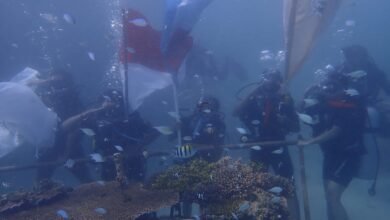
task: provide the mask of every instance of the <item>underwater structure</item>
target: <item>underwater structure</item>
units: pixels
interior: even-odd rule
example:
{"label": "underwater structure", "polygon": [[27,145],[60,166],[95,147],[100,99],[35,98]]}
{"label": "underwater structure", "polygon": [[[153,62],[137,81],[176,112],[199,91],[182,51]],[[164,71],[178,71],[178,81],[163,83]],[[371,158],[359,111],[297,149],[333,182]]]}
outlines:
{"label": "underwater structure", "polygon": [[259,164],[245,164],[238,160],[234,160],[228,157],[224,157],[217,162],[211,163],[201,160],[194,160],[182,165],[178,165],[173,167],[156,177],[152,185],[152,189],[167,190],[172,190],[181,194],[181,200],[184,201],[198,203],[200,206],[202,219],[257,219],[261,220],[288,219],[289,214],[287,208],[287,203],[286,199],[290,196],[294,189],[292,184],[288,179],[263,172]]}
{"label": "underwater structure", "polygon": [[[34,219],[38,217],[42,219],[141,219],[146,214],[171,207],[181,201],[185,201],[200,204],[200,218],[205,219],[260,219],[264,220],[283,219],[289,219],[286,200],[294,190],[290,180],[263,172],[258,164],[245,164],[238,160],[233,160],[227,156],[214,163],[209,163],[203,160],[193,160],[180,165],[176,165],[157,175],[147,184],[129,183],[121,170],[123,167],[117,165],[117,176],[116,181],[106,182],[100,181],[81,185],[75,188],[71,188],[48,180],[42,181],[31,191],[22,190],[2,195],[0,201],[0,217],[8,219]],[[171,219],[162,215],[160,219]],[[178,217],[173,219],[182,219]]]}

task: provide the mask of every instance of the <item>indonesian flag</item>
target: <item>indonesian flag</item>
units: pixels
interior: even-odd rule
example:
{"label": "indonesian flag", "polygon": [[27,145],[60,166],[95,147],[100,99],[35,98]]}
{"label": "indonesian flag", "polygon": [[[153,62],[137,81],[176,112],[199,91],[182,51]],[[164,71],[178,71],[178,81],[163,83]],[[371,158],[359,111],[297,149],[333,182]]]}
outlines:
{"label": "indonesian flag", "polygon": [[143,103],[143,100],[154,92],[173,84],[172,74],[177,73],[188,52],[192,48],[193,41],[191,37],[187,36],[184,39],[181,32],[175,32],[173,39],[179,39],[169,49],[164,55],[160,48],[162,33],[152,28],[147,18],[143,15],[135,10],[129,9],[123,13],[123,34],[122,55],[121,60],[124,65],[125,87],[125,92],[130,109],[135,110]]}

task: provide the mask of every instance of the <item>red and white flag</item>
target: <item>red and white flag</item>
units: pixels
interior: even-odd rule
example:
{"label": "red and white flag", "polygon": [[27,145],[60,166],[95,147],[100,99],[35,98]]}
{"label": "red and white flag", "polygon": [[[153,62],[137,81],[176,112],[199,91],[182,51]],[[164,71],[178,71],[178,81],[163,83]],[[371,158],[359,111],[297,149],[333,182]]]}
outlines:
{"label": "red and white flag", "polygon": [[[193,45],[193,41],[191,37],[184,38],[177,36],[178,41],[170,48],[168,52],[163,54],[160,48],[162,33],[163,32],[153,29],[146,17],[140,13],[129,8],[123,15],[123,34],[122,55],[121,60],[124,65],[125,86],[124,87],[127,94],[127,99],[130,109],[135,110],[143,103],[143,100],[154,92],[173,84],[172,74],[177,73],[187,54]],[[180,35],[180,33],[175,34]]]}

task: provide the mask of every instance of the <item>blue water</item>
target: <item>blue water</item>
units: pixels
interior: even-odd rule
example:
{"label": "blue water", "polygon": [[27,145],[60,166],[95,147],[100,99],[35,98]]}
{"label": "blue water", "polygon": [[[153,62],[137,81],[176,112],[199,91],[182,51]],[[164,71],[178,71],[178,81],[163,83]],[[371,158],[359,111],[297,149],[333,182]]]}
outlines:
{"label": "blue water", "polygon": [[[0,0],[0,81],[7,81],[13,76],[28,66],[45,73],[57,68],[64,69],[72,73],[80,92],[83,103],[88,106],[95,101],[99,93],[106,87],[118,87],[118,50],[120,39],[120,0],[54,0]],[[193,86],[194,91],[179,90],[179,101],[182,108],[192,108],[201,88],[220,99],[222,108],[226,116],[228,143],[238,143],[236,128],[241,123],[230,115],[237,101],[235,92],[244,85],[259,79],[259,73],[266,67],[275,66],[274,62],[260,61],[260,51],[268,50],[274,53],[284,49],[282,15],[282,0],[214,0],[203,13],[200,20],[191,33],[196,44],[211,51],[219,66],[222,66],[226,57],[230,57],[243,66],[248,71],[248,78],[240,81],[231,76],[226,80],[217,80],[203,83]],[[385,0],[346,0],[331,25],[321,36],[304,65],[292,82],[289,89],[298,103],[306,88],[316,80],[314,72],[330,63],[336,64],[342,60],[339,48],[345,45],[356,43],[366,46],[380,68],[386,72],[390,73],[390,43],[390,29],[388,23],[390,19],[390,3]],[[390,193],[388,189],[390,182],[390,169],[388,139],[380,138],[381,162],[376,197],[370,197],[367,193],[369,182],[355,179],[342,197],[351,220],[375,219],[380,220],[389,219]],[[321,153],[318,147],[306,148],[307,177],[312,220],[326,220],[326,215],[321,176]],[[148,98],[140,109],[142,116],[156,126],[175,124],[167,112],[174,111],[170,88]],[[151,22],[153,27],[161,30],[164,4],[162,0],[128,0],[128,5],[142,12]],[[9,183],[13,189],[32,186],[34,179],[34,171],[25,171],[12,174],[0,174],[0,181]],[[23,154],[16,154],[11,157],[0,160],[0,165],[6,165],[15,161],[34,162],[34,151]],[[63,169],[59,169],[54,178],[74,186],[78,181]],[[161,138],[147,147],[153,149],[172,144]],[[162,169],[155,160],[149,162],[149,175]],[[298,149],[290,148],[296,170],[298,165]],[[68,24],[63,18],[63,14],[70,14],[75,20],[75,24]],[[44,18],[45,14],[49,14],[57,18],[52,22]],[[299,176],[297,176],[297,193],[301,192]],[[88,57],[88,52],[95,53],[95,62]],[[346,26],[346,21],[354,21],[354,26]],[[238,157],[248,158],[246,152],[242,152]],[[160,100],[166,100],[170,105],[162,105]],[[307,135],[307,128],[303,128],[301,132]]]}

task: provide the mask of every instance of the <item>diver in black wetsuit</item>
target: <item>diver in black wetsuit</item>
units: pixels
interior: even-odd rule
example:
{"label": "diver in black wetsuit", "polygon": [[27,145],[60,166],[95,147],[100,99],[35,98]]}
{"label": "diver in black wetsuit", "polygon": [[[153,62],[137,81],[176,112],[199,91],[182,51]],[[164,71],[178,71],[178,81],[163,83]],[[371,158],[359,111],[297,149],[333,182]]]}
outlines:
{"label": "diver in black wetsuit", "polygon": [[[287,134],[291,132],[299,132],[299,123],[292,98],[289,94],[281,92],[282,77],[280,71],[269,69],[262,73],[260,85],[239,104],[235,109],[233,114],[242,122],[249,131],[249,134],[241,137],[241,141],[246,143],[268,141],[275,141],[284,140]],[[261,164],[267,172],[270,167],[274,170],[275,174],[282,176],[293,181],[293,165],[288,150],[285,146],[261,148],[261,146],[251,148],[250,153],[251,161]],[[289,201],[289,208],[293,219],[299,219],[299,211],[298,202],[295,195]]]}
{"label": "diver in black wetsuit", "polygon": [[389,133],[390,121],[390,102],[381,95],[385,94],[388,98],[390,94],[390,82],[385,72],[382,71],[375,63],[373,59],[369,54],[366,48],[360,45],[352,45],[341,48],[342,53],[344,57],[344,60],[342,64],[336,67],[335,71],[344,75],[347,76],[348,86],[357,90],[361,96],[366,101],[369,114],[369,119],[372,123],[372,127],[371,131],[375,131],[377,134],[381,134],[382,136],[387,137]]}
{"label": "diver in black wetsuit", "polygon": [[[192,150],[196,150],[196,147],[206,146],[210,148],[207,149],[197,150],[194,155],[186,155],[187,152],[184,152],[175,159],[175,163],[179,164],[188,162],[194,159],[201,159],[210,162],[216,162],[223,156],[223,148],[220,146],[224,144],[226,127],[224,121],[224,115],[219,111],[220,107],[220,103],[215,97],[209,96],[202,96],[199,100],[192,114],[186,117],[182,117],[180,125],[183,146],[191,146]],[[182,192],[180,201],[183,203],[183,217],[191,218],[192,210],[192,201],[186,201],[186,192]],[[181,216],[181,204],[179,203],[171,207],[171,219],[173,216],[176,209]],[[180,149],[184,147],[179,147]]]}
{"label": "diver in black wetsuit", "polygon": [[318,85],[314,85],[306,92],[302,106],[303,113],[310,115],[313,120],[308,123],[312,128],[312,133],[313,139],[299,141],[298,145],[304,146],[316,144],[320,145],[324,156],[323,165],[323,177],[328,216],[328,220],[344,220],[348,219],[346,211],[341,202],[341,196],[351,181],[357,174],[359,168],[361,156],[366,152],[363,143],[363,134],[365,129],[366,115],[366,109],[365,98],[352,90],[348,83],[348,77],[337,72],[327,73],[326,79]]}
{"label": "diver in black wetsuit", "polygon": [[182,142],[191,144],[200,145],[204,145],[213,146],[213,149],[197,151],[195,158],[200,158],[209,162],[215,162],[221,158],[223,150],[220,145],[224,144],[225,134],[225,130],[224,115],[219,111],[220,105],[219,101],[215,97],[209,96],[202,96],[199,100],[193,114],[190,115],[181,119]]}
{"label": "diver in black wetsuit", "polygon": [[[82,122],[83,127],[91,128],[97,134],[94,135],[95,151],[99,153],[103,156],[111,156],[115,153],[121,152],[124,157],[124,162],[125,172],[128,179],[139,182],[143,182],[145,177],[146,167],[146,158],[143,153],[145,151],[144,147],[153,141],[159,136],[159,132],[148,122],[142,119],[138,112],[134,112],[125,117],[123,102],[123,97],[121,92],[117,90],[107,90],[102,95],[102,102],[107,104],[108,107]],[[101,174],[102,179],[107,181],[114,180],[116,175],[115,166],[114,162],[112,160],[108,160],[103,163]]]}
{"label": "diver in black wetsuit", "polygon": [[[286,135],[290,132],[295,132],[299,131],[299,121],[294,109],[294,104],[290,95],[280,92],[282,80],[280,72],[273,70],[266,70],[262,75],[262,81],[260,85],[256,90],[246,97],[244,101],[237,106],[234,112],[234,116],[238,117],[249,131],[249,135],[242,137],[240,141],[247,142],[254,142],[269,141],[284,140]],[[251,160],[257,162],[263,163],[266,168],[271,167],[275,170],[276,174],[292,179],[293,173],[292,163],[286,148],[282,146],[270,148],[251,150]]]}
{"label": "diver in black wetsuit", "polygon": [[[72,130],[72,126],[68,127],[69,124],[64,122],[73,116],[79,113],[82,109],[82,105],[75,85],[71,74],[62,70],[55,70],[46,78],[41,79],[35,82],[32,86],[36,86],[36,92],[40,97],[46,106],[54,111],[58,116],[61,122],[57,129],[54,147],[48,149],[40,154],[38,160],[40,162],[48,162],[55,161],[59,159],[73,159],[85,157],[81,144],[82,134],[79,129],[76,128]],[[92,181],[92,179],[85,163],[76,163],[70,170],[80,182],[84,183]],[[55,167],[40,167],[37,172],[37,181],[51,177],[55,170]]]}
{"label": "diver in black wetsuit", "polygon": [[[343,63],[337,67],[335,71],[343,74],[349,76],[349,82],[352,83],[355,81],[359,81],[358,84],[353,86],[360,91],[362,96],[366,98],[369,103],[373,103],[377,101],[379,94],[381,90],[390,96],[390,82],[385,72],[382,71],[375,63],[373,59],[369,54],[366,48],[360,45],[352,45],[341,48],[341,50],[344,57]],[[354,75],[353,73],[357,71],[363,71],[367,74],[361,78],[363,80],[359,80],[360,77]]]}

